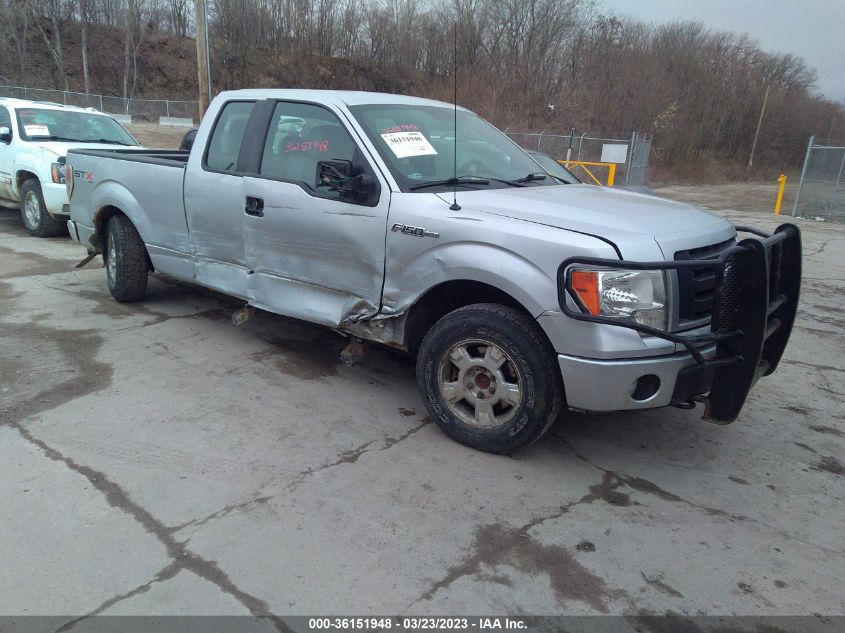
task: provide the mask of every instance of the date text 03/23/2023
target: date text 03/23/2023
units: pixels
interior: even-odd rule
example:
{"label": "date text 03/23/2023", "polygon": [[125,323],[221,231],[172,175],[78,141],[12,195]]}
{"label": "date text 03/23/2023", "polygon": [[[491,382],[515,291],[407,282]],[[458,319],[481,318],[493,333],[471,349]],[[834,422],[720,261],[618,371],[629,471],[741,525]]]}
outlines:
{"label": "date text 03/23/2023", "polygon": [[422,630],[438,631],[447,630],[527,630],[527,625],[523,620],[512,618],[490,617],[477,617],[473,618],[459,617],[404,617],[400,618],[382,617],[365,617],[345,618],[332,617],[334,618],[309,618],[308,624],[309,630],[376,630],[381,631],[394,629],[411,631]]}

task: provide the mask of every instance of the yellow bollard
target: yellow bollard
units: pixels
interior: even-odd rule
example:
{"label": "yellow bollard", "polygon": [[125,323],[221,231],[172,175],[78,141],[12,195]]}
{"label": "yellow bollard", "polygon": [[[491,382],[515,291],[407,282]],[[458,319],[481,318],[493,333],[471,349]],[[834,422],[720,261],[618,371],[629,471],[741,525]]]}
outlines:
{"label": "yellow bollard", "polygon": [[775,207],[775,215],[779,215],[781,207],[783,196],[786,184],[787,178],[783,173],[778,178],[779,187]]}

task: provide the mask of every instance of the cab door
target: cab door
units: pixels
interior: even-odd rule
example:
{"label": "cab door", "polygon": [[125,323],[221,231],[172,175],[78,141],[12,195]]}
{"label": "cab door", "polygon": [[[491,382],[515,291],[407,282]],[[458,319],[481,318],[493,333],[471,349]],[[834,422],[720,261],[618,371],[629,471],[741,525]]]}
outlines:
{"label": "cab door", "polygon": [[[247,128],[255,107],[255,100],[228,101],[219,112],[201,157],[193,157],[186,172],[184,188],[185,215],[189,229],[191,251],[194,262],[194,277],[200,284],[248,299],[246,291],[249,270],[244,251],[243,226],[243,175],[239,170],[238,162]],[[193,164],[194,160],[201,161],[200,165]]]}
{"label": "cab door", "polygon": [[[245,177],[242,221],[246,261],[251,271],[250,286],[254,305],[271,311],[335,327],[346,321],[372,316],[379,311],[384,277],[385,244],[389,199],[387,187],[377,179],[376,171],[340,119],[327,108],[314,104],[278,101],[273,109],[257,175]],[[316,184],[318,161],[344,160],[352,162],[354,172],[368,174],[374,195],[367,200],[354,199]]]}
{"label": "cab door", "polygon": [[[12,186],[14,158],[11,138],[7,141],[0,141],[0,199],[11,200],[13,195]],[[0,106],[0,128],[8,128],[11,134],[12,128],[11,116],[8,109],[4,106]]]}

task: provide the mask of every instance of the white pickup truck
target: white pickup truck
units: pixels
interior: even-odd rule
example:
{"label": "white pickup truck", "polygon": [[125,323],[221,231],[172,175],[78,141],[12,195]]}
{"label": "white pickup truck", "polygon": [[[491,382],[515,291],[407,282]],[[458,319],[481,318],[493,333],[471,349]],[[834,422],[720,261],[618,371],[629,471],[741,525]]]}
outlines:
{"label": "white pickup truck", "polygon": [[215,289],[257,308],[323,325],[351,336],[403,349],[417,356],[417,384],[430,415],[449,436],[476,448],[499,453],[513,452],[540,438],[564,406],[594,412],[705,404],[705,418],[722,424],[735,420],[755,380],[774,371],[789,339],[797,307],[801,270],[801,243],[798,228],[785,223],[769,236],[693,207],[663,199],[555,178],[498,130],[469,111],[441,102],[389,94],[298,90],[244,90],[220,93],[203,119],[191,151],[73,149],[65,166],[71,206],[70,235],[94,256],[102,252],[109,290],[119,302],[142,300],[150,270]]}
{"label": "white pickup truck", "polygon": [[0,204],[12,206],[20,205],[24,226],[34,236],[47,238],[64,232],[69,213],[64,177],[64,166],[67,150],[74,147],[111,148],[118,146],[138,146],[137,141],[113,118],[95,110],[57,104],[0,97]]}

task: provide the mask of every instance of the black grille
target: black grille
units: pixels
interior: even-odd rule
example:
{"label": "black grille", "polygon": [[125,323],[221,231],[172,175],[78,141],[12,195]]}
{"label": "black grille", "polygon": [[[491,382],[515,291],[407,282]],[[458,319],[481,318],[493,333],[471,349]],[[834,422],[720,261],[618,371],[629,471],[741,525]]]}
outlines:
{"label": "black grille", "polygon": [[740,293],[741,265],[741,258],[733,255],[727,258],[724,271],[722,299],[719,318],[717,325],[719,329],[732,329],[735,324],[735,319],[736,313],[739,308]]}
{"label": "black grille", "polygon": [[[679,268],[677,272],[679,288],[679,318],[681,328],[687,323],[711,319],[714,298],[715,272],[713,268],[704,267],[702,268]],[[675,261],[703,259],[711,259],[717,257],[720,252],[736,243],[733,238],[720,243],[676,252]]]}

